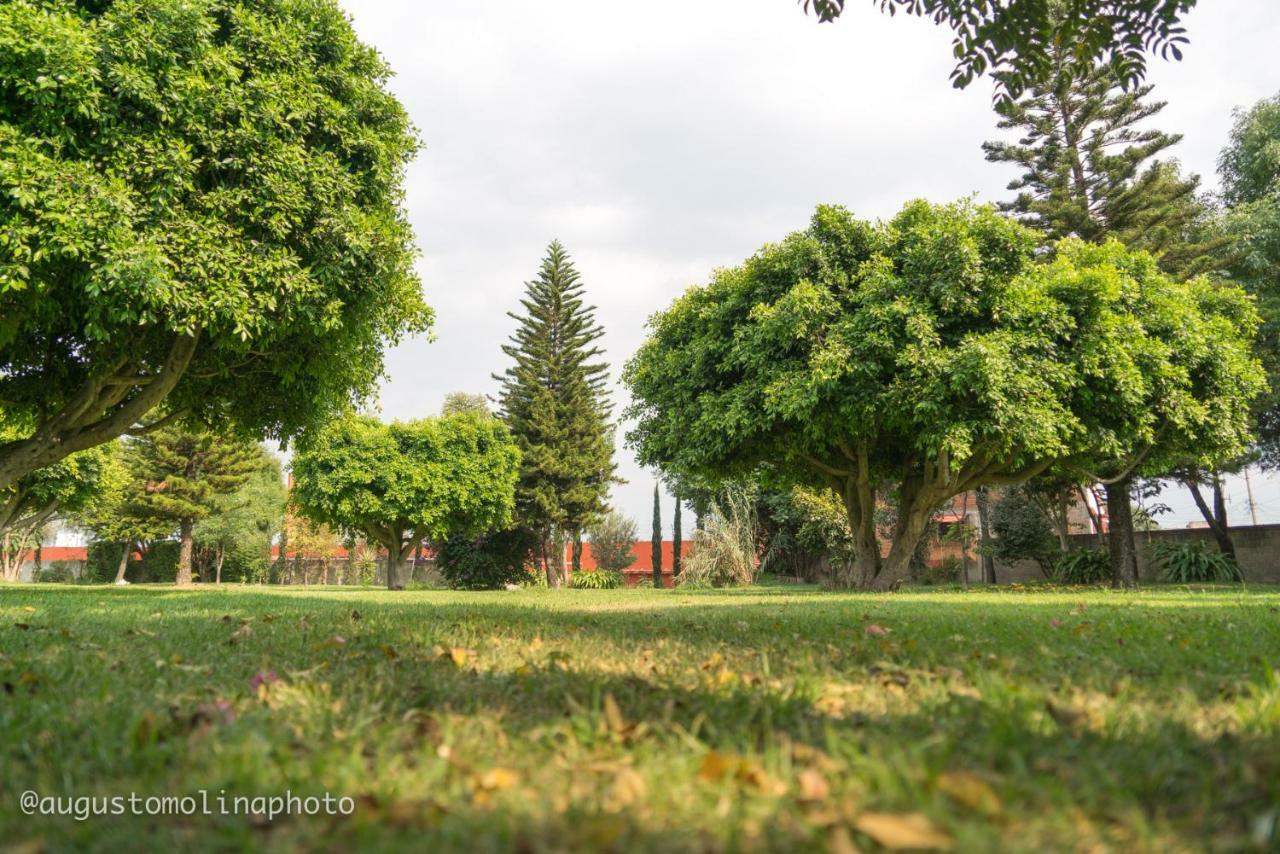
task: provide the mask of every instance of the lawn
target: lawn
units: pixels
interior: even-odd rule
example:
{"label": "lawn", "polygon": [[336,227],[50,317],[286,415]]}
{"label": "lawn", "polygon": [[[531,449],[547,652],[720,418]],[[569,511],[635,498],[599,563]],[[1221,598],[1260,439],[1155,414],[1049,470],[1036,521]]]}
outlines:
{"label": "lawn", "polygon": [[[27,843],[30,850],[290,847],[374,850],[401,845],[423,850],[716,850],[824,848],[839,852],[924,843],[960,851],[1273,849],[1280,844],[1280,591],[1227,589],[906,591],[887,595],[836,594],[780,587],[737,592],[609,591],[449,592],[227,587],[186,593],[163,587],[126,589],[21,585],[0,588],[0,843]],[[204,794],[216,813],[216,797],[323,796],[352,798],[350,816],[25,817],[18,806],[25,790],[59,798]]]}

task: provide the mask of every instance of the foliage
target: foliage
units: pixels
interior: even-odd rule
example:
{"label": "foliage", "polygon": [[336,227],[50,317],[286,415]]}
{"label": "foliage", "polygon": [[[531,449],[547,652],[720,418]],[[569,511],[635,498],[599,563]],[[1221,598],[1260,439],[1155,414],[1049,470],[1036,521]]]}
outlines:
{"label": "foliage", "polygon": [[610,510],[587,527],[591,550],[591,555],[598,569],[609,571],[622,570],[632,566],[635,561],[634,549],[637,534],[635,522],[616,510]]}
{"label": "foliage", "polygon": [[9,416],[30,420],[28,435],[0,443],[0,488],[45,465],[123,434],[161,403],[202,423],[284,438],[376,390],[387,344],[430,325],[413,268],[414,238],[402,208],[404,168],[418,147],[408,116],[388,88],[389,69],[374,50],[360,42],[336,0],[156,0],[146,3],[17,0],[0,4],[0,395]]}
{"label": "foliage", "polygon": [[651,564],[652,580],[655,588],[663,587],[662,544],[663,540],[662,531],[660,501],[660,485],[656,480],[654,485],[652,519],[650,546],[651,552]]}
{"label": "foliage", "polygon": [[[1146,50],[1179,59],[1186,40],[1180,21],[1196,4],[1196,0],[994,0],[876,0],[875,4],[891,15],[899,11],[931,18],[936,24],[946,24],[954,34],[952,48],[957,64],[951,75],[954,86],[961,89],[986,72],[991,72],[998,82],[999,101],[1018,97],[1025,88],[1044,80],[1053,68],[1059,46],[1070,45],[1071,67],[1083,71],[1102,61],[1121,86],[1132,88],[1146,76]],[[812,8],[820,21],[832,21],[843,12],[846,0],[801,0],[806,11]]]}
{"label": "foliage", "polygon": [[620,588],[624,586],[624,575],[620,571],[601,569],[597,569],[593,571],[584,571],[573,574],[570,587],[581,589],[595,589],[599,590]]}
{"label": "foliage", "polygon": [[753,495],[748,490],[730,489],[725,492],[713,506],[701,529],[695,532],[691,554],[684,560],[684,568],[676,583],[681,586],[704,586],[717,587],[750,585],[755,582],[759,572],[758,527]]}
{"label": "foliage", "polygon": [[1062,584],[1085,585],[1100,584],[1109,581],[1112,576],[1109,556],[1105,550],[1092,548],[1080,548],[1061,556],[1055,564],[1054,579]]}
{"label": "foliage", "polygon": [[304,438],[293,459],[294,486],[293,497],[299,512],[313,521],[363,534],[389,551],[388,587],[399,586],[398,569],[417,543],[426,540],[438,543],[453,538],[469,538],[510,526],[520,456],[505,425],[494,419],[469,412],[413,421],[385,424],[370,416],[349,415]]}
{"label": "foliage", "polygon": [[[102,792],[216,792],[231,780],[252,779],[258,793],[285,792],[303,773],[354,799],[359,820],[293,820],[272,825],[300,850],[677,852],[850,850],[840,824],[865,852],[881,848],[855,828],[865,815],[920,816],[953,838],[952,851],[1077,851],[1084,836],[1102,850],[1211,851],[1227,843],[1267,851],[1268,812],[1280,738],[1274,653],[1280,646],[1276,589],[1152,589],[1119,595],[1108,589],[979,588],[874,595],[821,592],[798,585],[722,591],[427,591],[390,597],[375,591],[200,589],[177,597],[148,590],[24,585],[0,596],[5,655],[0,680],[14,687],[0,695],[0,802],[12,804],[37,780],[91,780]],[[261,831],[203,812],[83,822],[0,809],[0,839],[41,839],[48,850],[166,850],[187,834],[197,849],[238,850]],[[431,821],[406,820],[404,800],[373,801],[391,778],[402,793],[431,793]],[[405,756],[442,752],[451,747],[450,771]],[[715,813],[727,798],[756,821],[732,821]],[[894,709],[856,727],[870,705]],[[555,791],[566,811],[547,810],[544,793]],[[1224,725],[1235,735],[1205,742]]]}
{"label": "foliage", "polygon": [[840,568],[851,563],[854,557],[853,538],[847,515],[838,497],[830,489],[796,486],[784,490],[766,492],[760,497],[759,519],[766,543],[761,565],[764,572],[790,575],[812,581],[819,580],[819,570],[827,561]]}
{"label": "foliage", "polygon": [[451,538],[442,543],[437,550],[437,567],[448,586],[459,589],[498,589],[508,584],[518,584],[529,575],[528,567],[532,564],[537,543],[537,535],[525,528],[515,528],[470,538],[463,537]]}
{"label": "foliage", "polygon": [[1225,231],[1235,240],[1229,273],[1257,297],[1263,320],[1258,339],[1258,350],[1267,369],[1270,382],[1269,393],[1260,398],[1256,410],[1259,444],[1263,464],[1270,469],[1280,468],[1280,271],[1280,94],[1261,101],[1249,110],[1238,112],[1229,140],[1219,159],[1223,198],[1228,207],[1224,220]]}
{"label": "foliage", "polygon": [[[841,208],[819,207],[809,229],[765,247],[740,267],[719,270],[709,285],[692,289],[651,321],[651,335],[625,369],[636,427],[627,436],[642,463],[709,478],[752,474],[765,465],[780,484],[824,485],[843,497],[853,536],[859,584],[870,586],[902,577],[938,505],[979,484],[1017,483],[1063,460],[1111,458],[1144,451],[1154,465],[1160,453],[1212,458],[1236,451],[1248,441],[1248,405],[1262,383],[1249,343],[1257,315],[1241,290],[1199,279],[1178,283],[1161,273],[1150,256],[1112,242],[1098,247],[1067,238],[1048,259],[1036,260],[1038,235],[983,206],[912,203],[889,223],[861,223]],[[875,514],[886,492],[900,512],[882,575]]]}
{"label": "foliage", "polygon": [[921,574],[922,583],[928,586],[953,584],[959,582],[964,572],[964,564],[960,557],[953,555],[948,555],[935,565],[931,564],[925,566]]}
{"label": "foliage", "polygon": [[1098,243],[1114,237],[1130,247],[1144,249],[1160,258],[1162,268],[1183,278],[1217,267],[1225,240],[1209,237],[1206,206],[1197,198],[1198,176],[1182,177],[1175,162],[1152,160],[1180,141],[1181,137],[1142,126],[1165,108],[1165,102],[1150,100],[1151,84],[1125,89],[1107,66],[1098,65],[1080,73],[1064,61],[1056,48],[1051,76],[1019,100],[996,104],[1000,129],[1020,131],[1018,143],[990,142],[983,145],[988,160],[1017,166],[1024,172],[1008,186],[1019,194],[1001,207],[1055,239],[1071,236]]}
{"label": "foliage", "polygon": [[57,560],[52,562],[34,575],[32,581],[39,583],[73,583],[79,580],[76,575],[72,561]]}
{"label": "foliage", "polygon": [[227,496],[215,512],[197,522],[193,534],[198,545],[213,552],[214,569],[212,575],[233,581],[248,577],[260,579],[266,576],[274,536],[282,530],[287,497],[279,461],[263,448],[259,447],[260,461],[258,467],[238,490]]}
{"label": "foliage", "polygon": [[522,459],[516,498],[517,514],[522,524],[539,531],[544,543],[557,531],[570,534],[580,531],[591,518],[604,511],[615,470],[606,370],[597,342],[604,333],[595,318],[595,307],[584,303],[585,288],[564,247],[556,240],[549,245],[537,278],[526,283],[522,314],[509,314],[519,324],[503,351],[514,363],[494,379],[500,380],[499,415],[511,429]]}
{"label": "foliage", "polygon": [[1160,577],[1163,581],[1178,583],[1243,582],[1243,578],[1239,566],[1231,557],[1210,549],[1209,543],[1201,539],[1188,542],[1159,542],[1152,549],[1152,558],[1160,568]]}
{"label": "foliage", "polygon": [[1022,487],[1013,487],[1002,493],[992,508],[991,523],[994,538],[990,544],[991,556],[1003,562],[1033,561],[1038,564],[1046,577],[1051,575],[1055,564],[1063,554],[1051,521],[1038,502]]}
{"label": "foliage", "polygon": [[447,394],[441,408],[441,415],[469,413],[480,415],[492,415],[488,400],[484,395],[461,392],[452,392]]}

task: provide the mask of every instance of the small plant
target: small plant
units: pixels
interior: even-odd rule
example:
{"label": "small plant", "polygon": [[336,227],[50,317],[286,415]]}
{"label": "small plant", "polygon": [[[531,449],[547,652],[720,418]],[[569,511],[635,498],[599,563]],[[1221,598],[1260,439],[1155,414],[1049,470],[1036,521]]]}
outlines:
{"label": "small plant", "polygon": [[1160,569],[1160,580],[1177,583],[1244,582],[1238,564],[1230,557],[1216,550],[1210,550],[1203,540],[1179,543],[1167,542],[1157,544],[1151,554]]}
{"label": "small plant", "polygon": [[1108,554],[1102,549],[1085,548],[1070,552],[1062,556],[1055,566],[1053,579],[1059,583],[1077,585],[1091,585],[1106,582],[1112,577]]}
{"label": "small plant", "polygon": [[624,583],[624,577],[622,573],[614,570],[598,569],[592,571],[584,571],[575,573],[572,577],[570,586],[578,589],[616,589],[622,587]]}
{"label": "small plant", "polygon": [[963,562],[958,556],[948,555],[941,560],[937,566],[927,565],[922,574],[922,582],[926,585],[940,585],[957,583],[960,579],[963,572]]}
{"label": "small plant", "polygon": [[676,583],[682,586],[709,586],[716,587],[749,585],[755,582],[759,570],[758,551],[758,525],[755,513],[753,497],[744,490],[732,490],[726,492],[708,515],[702,529],[695,533],[692,553],[683,561],[683,569]]}

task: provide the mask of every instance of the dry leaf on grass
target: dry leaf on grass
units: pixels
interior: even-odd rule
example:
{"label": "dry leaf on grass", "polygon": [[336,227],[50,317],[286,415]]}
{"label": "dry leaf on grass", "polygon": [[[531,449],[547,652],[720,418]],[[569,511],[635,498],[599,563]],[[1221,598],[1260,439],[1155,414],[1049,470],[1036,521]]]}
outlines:
{"label": "dry leaf on grass", "polygon": [[864,812],[854,821],[854,827],[888,850],[918,850],[949,851],[954,846],[951,837],[941,830],[926,816],[920,813],[905,813],[901,814]]}
{"label": "dry leaf on grass", "polygon": [[937,789],[962,805],[988,815],[998,814],[1002,807],[1000,799],[988,783],[976,774],[968,771],[946,771],[937,778]]}

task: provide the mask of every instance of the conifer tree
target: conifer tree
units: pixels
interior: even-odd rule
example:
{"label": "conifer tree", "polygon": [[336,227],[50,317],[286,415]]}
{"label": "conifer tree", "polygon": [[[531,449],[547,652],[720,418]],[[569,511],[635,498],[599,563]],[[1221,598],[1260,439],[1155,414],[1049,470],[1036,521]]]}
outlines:
{"label": "conifer tree", "polygon": [[682,560],[681,499],[679,493],[674,493],[673,525],[673,577],[678,579],[682,568]]}
{"label": "conifer tree", "polygon": [[[1130,247],[1151,251],[1164,271],[1183,279],[1219,267],[1227,240],[1208,237],[1208,207],[1197,195],[1199,176],[1182,176],[1176,161],[1155,159],[1182,138],[1143,125],[1162,110],[1166,102],[1150,100],[1151,84],[1125,89],[1108,66],[1100,64],[1082,73],[1072,61],[1069,46],[1060,44],[1052,52],[1054,73],[1018,100],[997,102],[998,127],[1023,131],[1018,143],[990,142],[983,145],[988,161],[1018,165],[1024,172],[1008,186],[1019,195],[1000,206],[1054,240],[1072,236],[1098,244],[1115,237]],[[1101,479],[1106,487],[1111,532],[1108,540],[1115,584],[1137,583],[1137,567],[1130,497],[1137,461],[1121,459],[1090,474]]]}
{"label": "conifer tree", "polygon": [[659,590],[663,587],[662,568],[662,537],[659,484],[655,482],[654,491],[651,548],[651,555],[652,571],[654,587]]}
{"label": "conifer tree", "polygon": [[521,474],[516,493],[516,511],[519,522],[536,532],[549,585],[558,586],[563,582],[563,553],[555,562],[549,559],[553,540],[562,543],[566,536],[576,539],[589,520],[605,511],[609,486],[615,481],[607,372],[598,343],[604,331],[595,319],[595,307],[584,303],[584,286],[564,247],[556,240],[549,245],[537,278],[527,283],[521,313],[509,313],[519,324],[503,351],[514,363],[500,376],[499,413],[510,429],[522,454]]}
{"label": "conifer tree", "polygon": [[168,521],[178,528],[180,542],[176,581],[179,586],[192,584],[192,558],[195,522],[218,510],[222,502],[244,485],[251,475],[268,464],[264,452],[257,443],[239,438],[222,436],[206,431],[195,431],[177,426],[167,426],[138,438],[135,445],[138,470],[143,489],[131,502],[130,512],[142,517]]}

